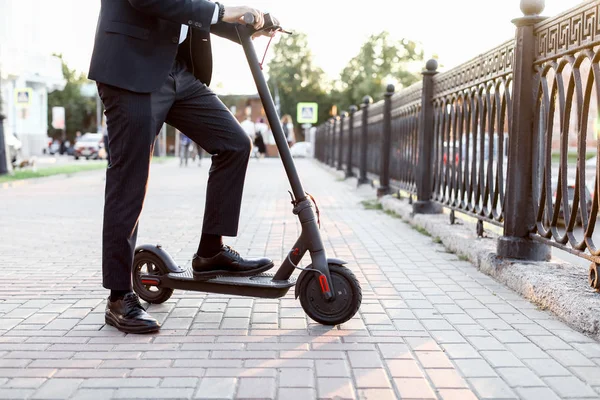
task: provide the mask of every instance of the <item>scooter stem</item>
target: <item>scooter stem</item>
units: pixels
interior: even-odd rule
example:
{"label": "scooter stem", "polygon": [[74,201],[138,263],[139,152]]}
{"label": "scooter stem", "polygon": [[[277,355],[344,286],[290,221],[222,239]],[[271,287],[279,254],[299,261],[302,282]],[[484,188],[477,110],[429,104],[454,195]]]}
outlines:
{"label": "scooter stem", "polygon": [[[243,48],[268,120],[284,167],[292,189],[295,208],[305,202],[310,202],[303,188],[282,128],[273,100],[262,71],[251,37],[256,32],[253,28],[240,24],[236,26],[239,39]],[[327,300],[333,300],[335,296],[334,287],[328,266],[325,252],[312,207],[308,207],[301,211],[297,211],[302,227],[303,233],[297,244],[301,251],[297,261],[298,263],[305,251],[309,250],[313,263],[313,267],[325,277],[327,282],[323,294]],[[275,277],[279,279],[288,279],[293,271],[293,265],[286,259]]]}
{"label": "scooter stem", "polygon": [[251,37],[255,32],[253,29],[243,25],[237,25],[236,28],[249,65],[270,126],[283,164],[292,189],[293,194],[296,201],[300,201],[306,197],[305,193],[293,161],[293,159],[284,134],[283,129],[272,98],[265,79],[261,69],[259,60],[254,47]]}

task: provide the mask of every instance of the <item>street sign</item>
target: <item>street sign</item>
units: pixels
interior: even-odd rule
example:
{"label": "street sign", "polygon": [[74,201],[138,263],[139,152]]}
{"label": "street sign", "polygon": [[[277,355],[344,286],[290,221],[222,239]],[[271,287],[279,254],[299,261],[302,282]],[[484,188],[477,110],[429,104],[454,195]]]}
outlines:
{"label": "street sign", "polygon": [[310,103],[302,102],[297,104],[297,122],[301,124],[306,123],[314,124],[318,122],[318,103]]}
{"label": "street sign", "polygon": [[63,107],[52,107],[52,127],[55,129],[65,129],[65,108]]}
{"label": "street sign", "polygon": [[32,89],[30,88],[17,88],[14,90],[15,100],[15,104],[19,107],[28,107],[31,105],[32,93]]}

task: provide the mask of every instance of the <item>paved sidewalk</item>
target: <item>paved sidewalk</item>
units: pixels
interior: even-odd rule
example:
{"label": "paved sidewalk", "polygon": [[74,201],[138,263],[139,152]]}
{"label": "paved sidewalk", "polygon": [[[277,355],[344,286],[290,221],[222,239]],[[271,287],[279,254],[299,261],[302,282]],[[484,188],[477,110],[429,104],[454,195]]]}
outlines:
{"label": "paved sidewalk", "polygon": [[[0,399],[122,399],[277,398],[286,400],[320,398],[359,399],[521,399],[536,400],[600,398],[600,344],[571,329],[480,272],[402,222],[379,211],[365,210],[360,203],[365,193],[337,180],[316,163],[305,160],[297,162],[307,190],[316,197],[322,210],[322,230],[329,255],[346,259],[363,285],[364,299],[359,315],[343,326],[332,328],[320,326],[307,319],[291,291],[283,300],[247,299],[197,293],[176,292],[169,302],[148,309],[164,323],[160,335],[127,336],[103,324],[106,291],[101,288],[100,241],[104,182],[102,172],[81,173],[70,178],[37,181],[21,186],[0,190],[0,395]],[[139,243],[161,243],[181,265],[189,265],[198,241],[202,218],[208,160],[200,167],[179,168],[176,163],[153,165],[148,197],[141,223]],[[290,211],[287,181],[278,160],[252,160],[249,171],[239,238],[228,242],[247,255],[267,255],[279,261],[298,235],[298,225]]]}

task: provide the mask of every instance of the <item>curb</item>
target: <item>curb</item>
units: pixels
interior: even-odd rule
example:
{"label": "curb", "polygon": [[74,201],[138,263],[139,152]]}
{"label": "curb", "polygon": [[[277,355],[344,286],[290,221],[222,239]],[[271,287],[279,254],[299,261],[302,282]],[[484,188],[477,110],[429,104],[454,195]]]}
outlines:
{"label": "curb", "polygon": [[[595,339],[600,341],[600,295],[588,286],[588,271],[580,266],[562,262],[530,262],[502,259],[496,255],[496,245],[498,236],[486,229],[486,238],[477,238],[475,224],[461,219],[459,224],[450,225],[447,214],[429,215],[413,215],[411,205],[392,196],[384,196],[379,200],[384,210],[393,212],[401,216],[404,222],[427,231],[431,236],[439,239],[447,249],[468,260],[480,271],[488,275],[521,295],[544,310],[550,311],[570,327]],[[344,176],[338,171],[333,171],[330,167],[324,166],[326,170],[340,178]],[[346,179],[346,184],[357,186],[357,179]],[[375,195],[375,190],[368,188],[372,199]]]}

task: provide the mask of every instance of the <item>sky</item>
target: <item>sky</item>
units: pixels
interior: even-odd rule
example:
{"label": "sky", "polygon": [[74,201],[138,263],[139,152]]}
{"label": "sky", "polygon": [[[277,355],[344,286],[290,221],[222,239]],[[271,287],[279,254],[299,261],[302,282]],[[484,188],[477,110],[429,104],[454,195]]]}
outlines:
{"label": "sky", "polygon": [[[248,0],[247,4],[275,15],[286,29],[306,32],[316,65],[324,69],[330,78],[335,79],[350,59],[357,54],[361,46],[370,35],[386,30],[398,39],[405,38],[422,43],[427,59],[436,53],[443,70],[454,67],[498,45],[514,36],[512,19],[522,16],[518,0],[371,0],[367,1],[349,0]],[[0,0],[18,2],[20,8],[29,5],[28,15],[15,15],[19,23],[19,31],[28,33],[22,35],[32,49],[63,54],[71,67],[87,73],[91,54],[100,4],[100,0]],[[220,38],[213,38],[214,65],[213,90],[221,94],[250,94],[256,92],[242,49],[237,45]],[[580,3],[580,0],[546,0],[545,16],[554,16]],[[254,40],[257,52],[262,56],[269,39]],[[243,4],[236,0],[235,5]]]}

